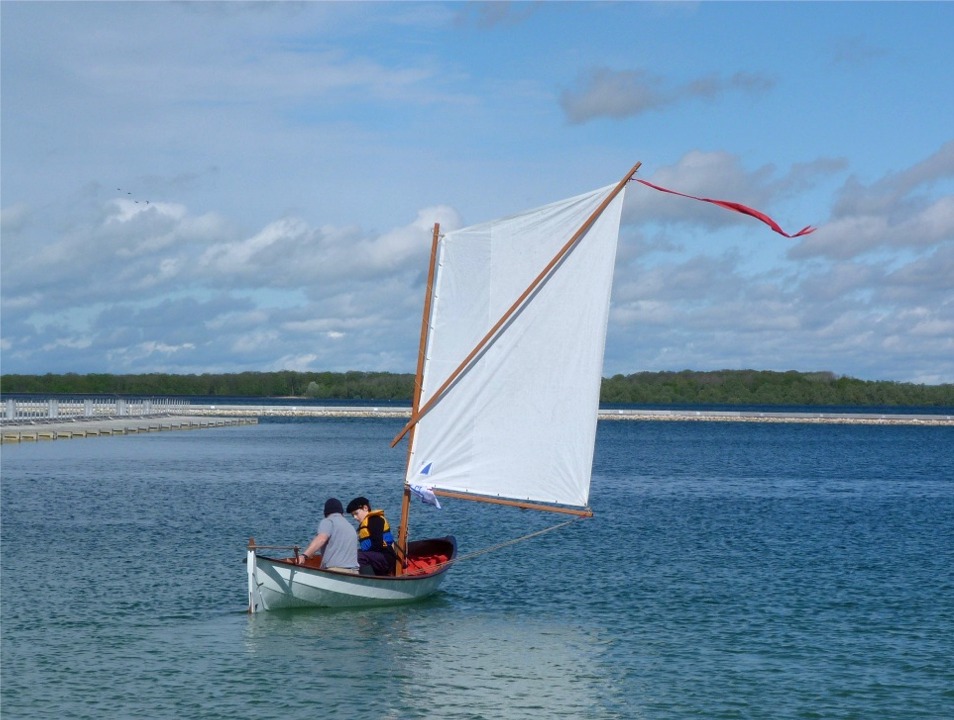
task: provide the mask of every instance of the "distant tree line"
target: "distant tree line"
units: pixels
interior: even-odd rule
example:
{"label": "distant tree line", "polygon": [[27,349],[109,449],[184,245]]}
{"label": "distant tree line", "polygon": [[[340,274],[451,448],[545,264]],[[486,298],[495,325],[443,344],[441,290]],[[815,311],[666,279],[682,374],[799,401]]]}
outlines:
{"label": "distant tree line", "polygon": [[159,373],[121,375],[101,374],[0,375],[0,390],[5,393],[107,395],[256,397],[308,397],[325,399],[392,400],[411,400],[414,376],[410,374],[397,374],[381,372],[320,372],[275,371],[271,372],[214,373],[184,375]]}
{"label": "distant tree line", "polygon": [[887,406],[954,407],[954,384],[930,385],[884,381],[867,381],[836,375],[830,372],[782,372],[747,370],[727,370],[703,372],[685,370],[680,372],[642,372],[626,376],[618,375],[602,381],[601,401],[605,403],[650,404],[672,405],[677,404],[847,406]]}
{"label": "distant tree line", "polygon": [[[704,372],[686,370],[679,372],[642,372],[625,376],[618,375],[602,380],[601,402],[644,405],[757,405],[954,407],[954,384],[928,385],[882,381],[865,381],[824,372],[803,373],[744,370],[727,370]],[[412,374],[349,371],[345,373],[278,371],[188,375],[156,373],[131,375],[91,374],[0,375],[0,391],[7,393],[158,396],[287,397],[344,400],[411,401],[414,379]]]}

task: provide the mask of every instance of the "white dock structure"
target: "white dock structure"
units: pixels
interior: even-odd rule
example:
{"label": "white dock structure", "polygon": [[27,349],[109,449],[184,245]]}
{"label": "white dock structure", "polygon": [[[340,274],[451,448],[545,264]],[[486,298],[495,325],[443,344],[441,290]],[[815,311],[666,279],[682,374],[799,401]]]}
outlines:
{"label": "white dock structure", "polygon": [[82,398],[69,397],[65,398],[4,398],[3,403],[3,415],[0,419],[0,442],[7,443],[134,434],[172,430],[202,429],[240,425],[257,424],[257,417],[196,416],[191,414],[190,401],[176,398]]}

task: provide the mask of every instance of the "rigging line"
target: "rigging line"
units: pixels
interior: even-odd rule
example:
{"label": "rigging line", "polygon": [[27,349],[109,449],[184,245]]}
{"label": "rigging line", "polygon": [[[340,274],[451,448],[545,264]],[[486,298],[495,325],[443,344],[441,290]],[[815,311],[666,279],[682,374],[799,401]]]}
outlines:
{"label": "rigging line", "polygon": [[477,556],[501,549],[508,546],[551,532],[584,519],[588,519],[588,516],[579,516],[542,530],[520,537],[500,543],[496,545],[466,554],[449,561],[437,565],[432,569],[436,569],[465,560],[471,559]]}

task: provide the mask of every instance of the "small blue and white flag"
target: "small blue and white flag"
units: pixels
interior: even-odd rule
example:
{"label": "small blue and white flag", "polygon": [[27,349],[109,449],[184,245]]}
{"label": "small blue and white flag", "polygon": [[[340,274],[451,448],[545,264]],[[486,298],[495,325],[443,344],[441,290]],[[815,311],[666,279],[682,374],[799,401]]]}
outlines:
{"label": "small blue and white flag", "polygon": [[[409,488],[413,494],[420,498],[423,503],[432,505],[441,510],[441,506],[430,485],[409,483]],[[428,462],[419,472],[417,475],[426,479],[429,475],[432,468],[432,463]]]}
{"label": "small blue and white flag", "polygon": [[432,505],[441,510],[441,506],[431,487],[415,484],[409,484],[409,487],[412,493],[420,498],[423,503]]}

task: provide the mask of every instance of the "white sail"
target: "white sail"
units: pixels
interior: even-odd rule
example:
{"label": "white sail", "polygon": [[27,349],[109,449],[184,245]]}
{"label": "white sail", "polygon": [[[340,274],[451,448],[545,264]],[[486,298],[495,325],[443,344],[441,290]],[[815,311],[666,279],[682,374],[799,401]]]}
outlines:
{"label": "white sail", "polygon": [[[588,501],[606,329],[623,194],[619,192],[570,252],[554,269],[416,426],[407,473],[408,484],[486,496],[584,507]],[[448,233],[440,242],[422,384],[421,407],[425,404],[615,188],[610,186],[507,218]]]}

